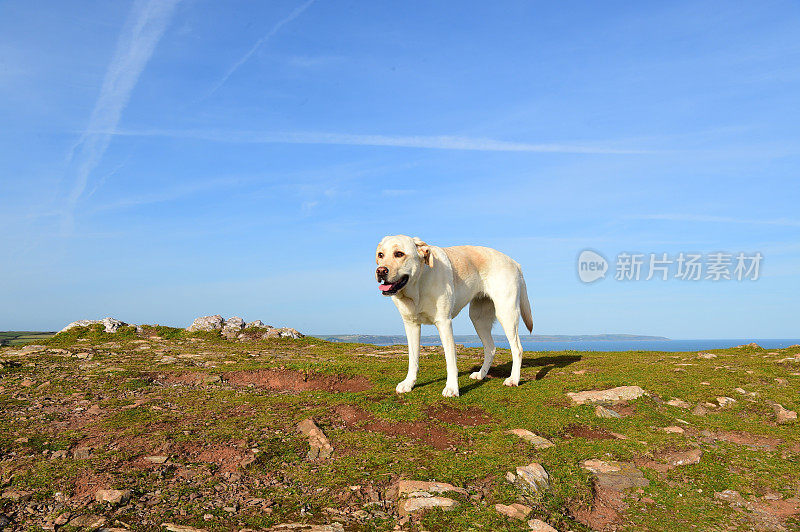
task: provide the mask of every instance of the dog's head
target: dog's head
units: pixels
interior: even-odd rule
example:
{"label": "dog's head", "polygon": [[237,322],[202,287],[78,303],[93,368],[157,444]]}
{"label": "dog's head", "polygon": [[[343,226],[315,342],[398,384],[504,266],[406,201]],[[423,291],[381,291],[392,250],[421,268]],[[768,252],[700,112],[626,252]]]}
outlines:
{"label": "dog's head", "polygon": [[376,251],[376,262],[378,266],[375,276],[382,294],[388,296],[394,295],[401,291],[409,282],[415,280],[423,267],[433,267],[433,260],[429,246],[419,238],[402,235],[385,236],[378,245]]}

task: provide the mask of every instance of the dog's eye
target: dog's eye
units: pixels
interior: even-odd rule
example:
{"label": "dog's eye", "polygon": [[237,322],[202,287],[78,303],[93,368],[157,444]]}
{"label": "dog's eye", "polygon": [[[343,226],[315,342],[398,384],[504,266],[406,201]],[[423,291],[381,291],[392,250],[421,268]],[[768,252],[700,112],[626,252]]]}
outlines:
{"label": "dog's eye", "polygon": [[385,255],[381,252],[380,252],[377,254],[378,258],[383,258],[384,256]]}
{"label": "dog's eye", "polygon": [[403,257],[404,255],[405,254],[401,251],[395,251],[394,253],[394,257],[397,258]]}

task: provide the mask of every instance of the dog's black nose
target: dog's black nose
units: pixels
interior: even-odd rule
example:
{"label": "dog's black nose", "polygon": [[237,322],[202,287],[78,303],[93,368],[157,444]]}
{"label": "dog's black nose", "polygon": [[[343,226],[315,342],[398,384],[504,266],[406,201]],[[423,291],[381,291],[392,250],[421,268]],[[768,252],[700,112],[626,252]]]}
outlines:
{"label": "dog's black nose", "polygon": [[387,267],[381,266],[376,269],[376,274],[378,278],[386,279],[388,275],[389,271]]}

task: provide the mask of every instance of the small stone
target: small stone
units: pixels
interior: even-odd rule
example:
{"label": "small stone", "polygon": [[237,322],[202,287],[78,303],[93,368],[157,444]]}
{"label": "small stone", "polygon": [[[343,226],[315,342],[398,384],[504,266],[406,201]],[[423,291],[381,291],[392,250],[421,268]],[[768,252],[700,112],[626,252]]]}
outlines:
{"label": "small stone", "polygon": [[74,459],[87,459],[91,457],[92,448],[88,446],[80,446],[72,449],[72,454]]}
{"label": "small stone", "polygon": [[16,443],[20,443],[22,444],[27,443],[29,442],[29,438],[25,437],[21,437],[14,440]]}
{"label": "small stone", "polygon": [[733,404],[736,403],[736,400],[730,397],[726,397],[723,396],[715,398],[720,406],[720,407],[724,408]]}
{"label": "small stone", "polygon": [[508,471],[505,476],[506,480],[513,484],[516,480],[516,476],[512,472]]}
{"label": "small stone", "polygon": [[9,499],[15,502],[25,502],[31,499],[32,493],[33,492],[14,489],[8,489],[2,492],[2,499]]}
{"label": "small stone", "polygon": [[99,502],[107,502],[112,505],[125,504],[130,500],[132,494],[131,490],[102,489],[95,492],[94,499]]}
{"label": "small stone", "polygon": [[621,401],[632,400],[637,399],[647,393],[639,386],[622,386],[605,390],[593,390],[578,392],[568,392],[567,394],[572,400],[574,404],[584,404],[588,402],[604,402],[617,403]]}
{"label": "small stone", "polygon": [[308,418],[297,424],[297,429],[309,438],[310,449],[306,459],[310,460],[321,459],[326,459],[330,457],[334,450],[328,439],[322,431],[314,422],[312,418]]}
{"label": "small stone", "polygon": [[159,464],[164,464],[168,459],[168,457],[163,455],[154,455],[152,456],[146,456],[145,455],[144,460],[150,463]]}
{"label": "small stone", "polygon": [[617,412],[601,405],[598,405],[595,409],[595,416],[602,418],[621,418],[621,415]]}
{"label": "small stone", "polygon": [[52,460],[57,459],[63,459],[67,457],[67,451],[65,450],[56,450],[58,451],[54,451],[50,456],[51,461]]}
{"label": "small stone", "polygon": [[679,466],[695,464],[699,463],[703,452],[699,449],[694,449],[688,451],[668,453],[665,457],[671,466]]}
{"label": "small stone", "polygon": [[646,487],[649,483],[640,470],[632,464],[625,462],[607,461],[595,459],[581,461],[581,466],[585,469],[596,475],[596,481],[599,485],[619,491],[626,489],[637,487]]}
{"label": "small stone", "polygon": [[721,492],[714,492],[714,498],[720,500],[726,501],[735,504],[740,504],[744,502],[744,499],[738,491],[728,489]]}
{"label": "small stone", "polygon": [[668,401],[666,403],[667,405],[686,409],[689,409],[691,406],[688,402],[675,398]]}
{"label": "small stone", "polygon": [[496,504],[495,507],[496,511],[511,518],[524,520],[533,509],[520,503],[514,503],[510,505]]}
{"label": "small stone", "polygon": [[673,434],[684,434],[685,430],[681,427],[677,426],[666,426],[668,427],[664,427],[660,428],[661,431]]}
{"label": "small stone", "polygon": [[787,379],[778,377],[779,378],[775,378],[775,382],[779,385],[784,386],[788,384],[788,380]]}
{"label": "small stone", "polygon": [[528,484],[531,489],[535,492],[549,488],[549,476],[540,463],[532,463],[526,466],[521,466],[516,468],[516,473],[522,480]]}
{"label": "small stone", "polygon": [[106,519],[104,516],[89,514],[91,515],[84,515],[78,516],[70,520],[66,525],[76,528],[94,530],[102,526],[106,523]]}
{"label": "small stone", "polygon": [[559,531],[545,522],[539,519],[532,519],[527,522],[530,529],[535,532],[557,532]]}
{"label": "small stone", "polygon": [[397,483],[397,492],[399,497],[409,496],[414,497],[416,493],[427,493],[429,497],[431,493],[440,493],[455,492],[466,496],[469,493],[463,488],[457,487],[451,484],[442,482],[412,481],[414,480],[399,480]]}
{"label": "small stone", "polygon": [[421,497],[406,499],[400,506],[400,515],[403,516],[417,511],[436,507],[441,508],[444,510],[452,510],[457,504],[455,500],[449,498],[436,496],[438,497]]}
{"label": "small stone", "polygon": [[776,416],[776,422],[779,424],[783,424],[792,423],[796,421],[798,417],[796,412],[789,410],[785,409],[782,405],[775,403],[772,406],[775,412]]}
{"label": "small stone", "polygon": [[206,529],[202,529],[189,526],[171,523],[162,523],[161,527],[165,527],[168,532],[206,532]]}
{"label": "small stone", "polygon": [[697,354],[698,358],[706,359],[710,359],[717,358],[717,355],[712,353],[704,352],[700,352]]}
{"label": "small stone", "polygon": [[529,442],[537,449],[542,449],[555,446],[552,442],[526,429],[519,428],[508,431],[509,434],[515,435]]}

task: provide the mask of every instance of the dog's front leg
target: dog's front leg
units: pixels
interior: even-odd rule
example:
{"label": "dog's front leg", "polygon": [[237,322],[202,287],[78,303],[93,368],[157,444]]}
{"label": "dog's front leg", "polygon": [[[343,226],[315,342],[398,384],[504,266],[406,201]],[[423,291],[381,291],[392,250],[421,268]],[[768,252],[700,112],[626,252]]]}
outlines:
{"label": "dog's front leg", "polygon": [[441,394],[446,397],[452,397],[459,396],[458,371],[457,364],[455,343],[454,339],[451,318],[445,320],[437,321],[436,324],[445,353],[447,372],[446,386]]}
{"label": "dog's front leg", "polygon": [[407,338],[409,358],[409,363],[408,372],[406,378],[397,385],[396,390],[397,393],[407,393],[412,389],[416,382],[419,364],[420,340],[421,326],[419,323],[415,323],[404,321],[405,329]]}

